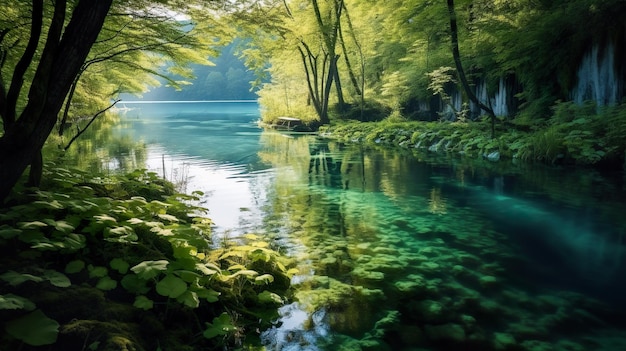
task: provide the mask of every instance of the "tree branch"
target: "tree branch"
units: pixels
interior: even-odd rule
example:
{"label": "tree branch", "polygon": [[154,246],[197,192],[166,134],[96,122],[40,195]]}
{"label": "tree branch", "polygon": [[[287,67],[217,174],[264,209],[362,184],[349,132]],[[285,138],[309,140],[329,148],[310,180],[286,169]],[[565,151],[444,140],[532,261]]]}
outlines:
{"label": "tree branch", "polygon": [[462,86],[470,100],[488,113],[491,119],[491,137],[494,138],[495,134],[495,115],[492,109],[481,102],[476,96],[472,90],[467,80],[461,61],[458,40],[458,31],[456,14],[454,4],[454,0],[447,0],[447,4],[449,13],[451,41],[453,56],[456,67]]}
{"label": "tree branch", "polygon": [[2,108],[2,114],[5,131],[15,123],[17,102],[24,82],[24,76],[32,62],[35,53],[41,36],[43,23],[43,0],[34,0],[33,2],[30,35],[27,45],[22,56],[15,67],[10,86],[6,96],[6,102]]}
{"label": "tree branch", "polygon": [[98,117],[116,105],[121,100],[117,98],[111,105],[104,109],[98,112],[94,115],[92,117],[85,127],[81,130],[78,131],[78,132],[69,142],[64,148],[65,151],[69,150],[68,149],[77,138],[84,133],[95,120]]}

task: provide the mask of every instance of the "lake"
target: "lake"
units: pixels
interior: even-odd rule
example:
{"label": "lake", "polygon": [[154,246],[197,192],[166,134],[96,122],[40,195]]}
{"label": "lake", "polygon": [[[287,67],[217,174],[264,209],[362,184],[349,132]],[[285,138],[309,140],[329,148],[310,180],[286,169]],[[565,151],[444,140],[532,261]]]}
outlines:
{"label": "lake", "polygon": [[202,201],[215,225],[213,236],[218,240],[235,239],[246,233],[262,234],[271,245],[293,257],[300,272],[292,281],[296,291],[292,302],[280,308],[282,317],[270,330],[261,331],[260,338],[268,350],[617,350],[626,350],[626,191],[624,173],[465,159],[454,156],[429,154],[421,150],[403,150],[340,144],[314,135],[292,135],[258,128],[259,108],[256,102],[140,102],[119,104],[120,122],[113,128],[113,137],[132,140],[143,145],[141,152],[124,148],[122,156],[101,158],[103,168],[142,166],[169,179],[186,191],[203,191]]}

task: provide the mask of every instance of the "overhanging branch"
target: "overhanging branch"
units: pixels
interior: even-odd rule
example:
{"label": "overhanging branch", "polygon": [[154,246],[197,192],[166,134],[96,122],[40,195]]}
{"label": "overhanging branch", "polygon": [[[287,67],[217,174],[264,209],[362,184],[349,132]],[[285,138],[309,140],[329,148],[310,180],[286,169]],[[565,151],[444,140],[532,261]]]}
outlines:
{"label": "overhanging branch", "polygon": [[64,148],[65,151],[67,151],[74,141],[83,134],[96,119],[98,117],[116,105],[121,100],[117,99],[109,106],[93,115],[89,122],[87,124],[83,129],[78,131],[78,132],[69,142]]}

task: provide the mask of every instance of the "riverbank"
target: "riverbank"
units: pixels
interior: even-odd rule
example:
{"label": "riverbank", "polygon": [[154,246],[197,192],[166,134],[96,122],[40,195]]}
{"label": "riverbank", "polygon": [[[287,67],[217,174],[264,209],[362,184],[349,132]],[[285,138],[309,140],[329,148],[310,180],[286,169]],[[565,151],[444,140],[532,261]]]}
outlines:
{"label": "riverbank", "polygon": [[491,138],[491,126],[487,120],[481,121],[432,122],[389,120],[374,122],[341,121],[330,126],[322,126],[319,131],[321,136],[348,143],[368,143],[427,150],[433,152],[444,152],[496,161],[506,160],[555,164],[596,165],[617,168],[623,167],[625,162],[626,141],[623,137],[626,133],[626,111],[624,104],[597,111],[594,105],[577,106],[572,103],[560,103],[553,109],[554,114],[550,119],[529,121],[499,121],[496,125],[495,137]]}
{"label": "riverbank", "polygon": [[172,185],[155,174],[139,170],[125,175],[107,177],[63,168],[49,168],[44,171],[44,183],[40,189],[23,188],[15,190],[5,208],[0,209],[0,266],[3,272],[0,276],[0,319],[4,321],[0,342],[6,349],[33,350],[45,345],[46,350],[202,350],[241,345],[258,345],[258,330],[270,327],[290,285],[289,261],[253,234],[230,240],[211,238],[212,221],[204,216],[206,209],[192,205],[196,195],[177,194]]}

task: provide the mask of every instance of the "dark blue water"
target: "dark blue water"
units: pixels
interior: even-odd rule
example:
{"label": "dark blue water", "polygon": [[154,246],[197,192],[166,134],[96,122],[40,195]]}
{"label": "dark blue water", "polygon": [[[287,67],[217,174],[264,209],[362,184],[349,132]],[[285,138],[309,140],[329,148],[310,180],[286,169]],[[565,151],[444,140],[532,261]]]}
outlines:
{"label": "dark blue water", "polygon": [[179,184],[185,191],[203,190],[203,201],[216,225],[214,236],[235,237],[252,231],[265,236],[270,245],[291,255],[299,272],[293,279],[295,290],[292,301],[281,308],[283,318],[260,336],[269,350],[626,350],[625,322],[626,302],[626,194],[623,174],[576,169],[563,169],[462,159],[455,156],[421,154],[416,151],[365,148],[357,145],[343,145],[311,135],[302,136],[263,131],[256,125],[260,112],[255,102],[191,102],[185,103],[125,104],[116,133],[147,144],[146,167]]}

